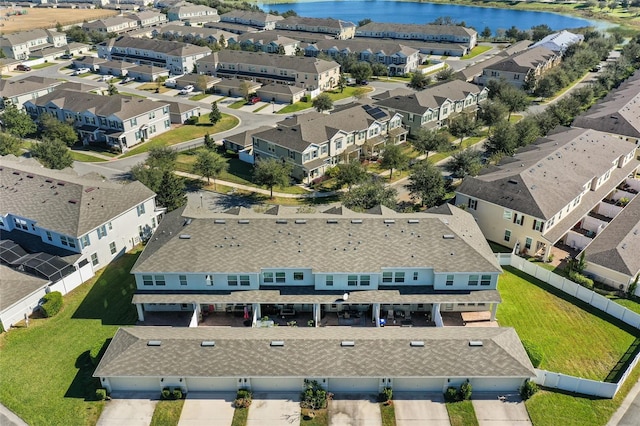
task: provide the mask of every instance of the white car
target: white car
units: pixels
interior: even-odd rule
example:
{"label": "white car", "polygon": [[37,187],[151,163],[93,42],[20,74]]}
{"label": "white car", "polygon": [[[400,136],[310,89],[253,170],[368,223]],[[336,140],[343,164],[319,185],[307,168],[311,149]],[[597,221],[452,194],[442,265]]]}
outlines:
{"label": "white car", "polygon": [[179,94],[182,95],[186,95],[194,91],[194,86],[192,85],[187,85],[181,90],[180,90]]}
{"label": "white car", "polygon": [[106,74],[108,75],[104,75],[101,77],[101,81],[105,82],[110,80],[114,78],[114,76],[110,75]]}
{"label": "white car", "polygon": [[89,68],[78,68],[71,74],[75,76],[91,72]]}

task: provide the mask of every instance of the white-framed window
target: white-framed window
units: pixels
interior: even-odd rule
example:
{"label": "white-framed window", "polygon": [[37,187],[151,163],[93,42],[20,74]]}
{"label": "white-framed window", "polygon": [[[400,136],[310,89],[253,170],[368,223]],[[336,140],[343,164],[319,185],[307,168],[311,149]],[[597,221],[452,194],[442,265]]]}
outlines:
{"label": "white-framed window", "polygon": [[302,272],[295,272],[294,271],[293,276],[294,281],[300,281],[304,279],[304,273]]}
{"label": "white-framed window", "polygon": [[142,275],[143,285],[148,286],[152,286],[153,284],[153,279],[151,275]]}
{"label": "white-framed window", "polygon": [[417,281],[419,276],[419,273],[416,271],[414,271],[413,274],[413,281]]}
{"label": "white-framed window", "polygon": [[186,275],[179,275],[179,281],[181,286],[186,286],[187,284],[187,279]]}
{"label": "white-framed window", "polygon": [[481,275],[481,280],[480,285],[485,286],[489,286],[491,283],[491,275]]}
{"label": "white-framed window", "polygon": [[363,286],[369,286],[370,284],[370,275],[361,275],[360,278],[360,285]]}
{"label": "white-framed window", "polygon": [[45,231],[46,235],[48,241],[52,241],[52,235],[50,231]]}
{"label": "white-framed window", "polygon": [[517,213],[514,215],[513,222],[513,223],[518,225],[522,226],[524,221],[525,216]]}
{"label": "white-framed window", "polygon": [[103,225],[97,228],[97,230],[98,238],[100,239],[107,236],[107,232],[106,227],[107,226]]}
{"label": "white-framed window", "polygon": [[543,221],[537,220],[534,219],[532,229],[539,232],[542,232],[544,223]]}
{"label": "white-framed window", "polygon": [[165,278],[164,275],[154,275],[155,285],[160,286],[165,286],[166,284]]}
{"label": "white-framed window", "polygon": [[145,214],[145,208],[144,204],[141,204],[136,207],[138,217],[144,214]]}
{"label": "white-framed window", "polygon": [[273,283],[274,281],[274,273],[272,272],[264,272],[263,275],[263,282],[266,283]]}
{"label": "white-framed window", "polygon": [[249,275],[240,275],[239,277],[239,281],[241,286],[250,286],[250,279]]}
{"label": "white-framed window", "polygon": [[477,210],[477,199],[468,198],[468,208],[473,210]]}
{"label": "white-framed window", "polygon": [[213,286],[214,284],[214,280],[212,275],[208,274],[205,277],[205,284],[208,286]]}
{"label": "white-framed window", "polygon": [[91,262],[93,266],[97,266],[99,263],[99,261],[97,253],[93,253],[92,255],[91,253]]}
{"label": "white-framed window", "polygon": [[238,276],[236,275],[228,275],[227,278],[227,284],[230,286],[237,286],[238,284]]}
{"label": "white-framed window", "polygon": [[111,242],[109,245],[110,252],[113,256],[115,254],[117,250],[116,249],[116,244],[115,242]]}
{"label": "white-framed window", "polygon": [[454,282],[454,275],[447,275],[445,285],[450,286],[452,286]]}
{"label": "white-framed window", "polygon": [[357,286],[358,280],[358,279],[357,275],[348,275],[348,279],[347,282],[348,286]]}
{"label": "white-framed window", "polygon": [[333,286],[334,284],[334,279],[333,275],[327,275],[325,279],[325,285],[328,286]]}
{"label": "white-framed window", "polygon": [[525,249],[530,250],[532,246],[532,238],[528,237],[526,237],[525,242]]}
{"label": "white-framed window", "polygon": [[382,277],[382,282],[385,283],[389,283],[393,282],[393,273],[391,272],[383,272]]}
{"label": "white-framed window", "polygon": [[405,273],[403,272],[397,272],[395,273],[394,282],[397,283],[404,283],[405,281]]}
{"label": "white-framed window", "polygon": [[275,276],[276,278],[276,283],[284,283],[286,279],[286,274],[283,272],[276,272]]}
{"label": "white-framed window", "polygon": [[468,281],[468,285],[471,286],[477,286],[479,282],[479,275],[470,275]]}
{"label": "white-framed window", "polygon": [[505,209],[503,213],[503,219],[507,220],[511,220],[513,216],[513,212],[510,210]]}
{"label": "white-framed window", "polygon": [[509,230],[505,230],[504,236],[504,240],[507,242],[509,242],[511,238],[511,231]]}

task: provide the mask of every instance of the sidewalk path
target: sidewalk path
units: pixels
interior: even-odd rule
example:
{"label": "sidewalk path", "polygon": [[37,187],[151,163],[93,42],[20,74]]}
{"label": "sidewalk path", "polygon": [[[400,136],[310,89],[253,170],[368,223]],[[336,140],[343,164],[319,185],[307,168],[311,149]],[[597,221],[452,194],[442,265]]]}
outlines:
{"label": "sidewalk path", "polygon": [[638,426],[640,419],[640,380],[633,387],[623,401],[618,409],[613,415],[606,426]]}
{"label": "sidewalk path", "polygon": [[25,422],[14,413],[6,407],[0,403],[0,425],[5,426],[27,426],[29,425]]}

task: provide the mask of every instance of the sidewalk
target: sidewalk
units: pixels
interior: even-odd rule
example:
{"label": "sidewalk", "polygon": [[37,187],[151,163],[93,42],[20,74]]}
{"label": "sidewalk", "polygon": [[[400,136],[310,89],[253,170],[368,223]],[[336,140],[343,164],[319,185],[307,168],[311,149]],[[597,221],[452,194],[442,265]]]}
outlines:
{"label": "sidewalk", "polygon": [[0,425],[5,426],[27,426],[29,425],[25,422],[14,413],[6,407],[0,403]]}
{"label": "sidewalk", "polygon": [[637,425],[640,418],[640,380],[633,387],[623,401],[618,409],[613,415],[606,426],[632,426]]}

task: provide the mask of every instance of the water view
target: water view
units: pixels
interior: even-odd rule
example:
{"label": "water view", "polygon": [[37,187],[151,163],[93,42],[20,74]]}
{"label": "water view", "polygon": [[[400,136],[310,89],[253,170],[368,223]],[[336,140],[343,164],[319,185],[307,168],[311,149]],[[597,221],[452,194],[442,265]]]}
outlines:
{"label": "water view", "polygon": [[408,2],[401,2],[382,0],[356,0],[342,1],[330,1],[271,4],[260,4],[263,10],[275,10],[282,13],[288,10],[295,10],[300,16],[313,17],[330,17],[355,22],[367,18],[377,22],[418,23],[428,23],[441,16],[449,16],[458,21],[464,21],[467,26],[472,26],[479,32],[487,26],[494,32],[498,29],[507,29],[514,25],[521,29],[528,29],[535,25],[546,24],[555,30],[591,26],[601,27],[607,23],[578,18],[554,13],[478,7],[460,5]]}

